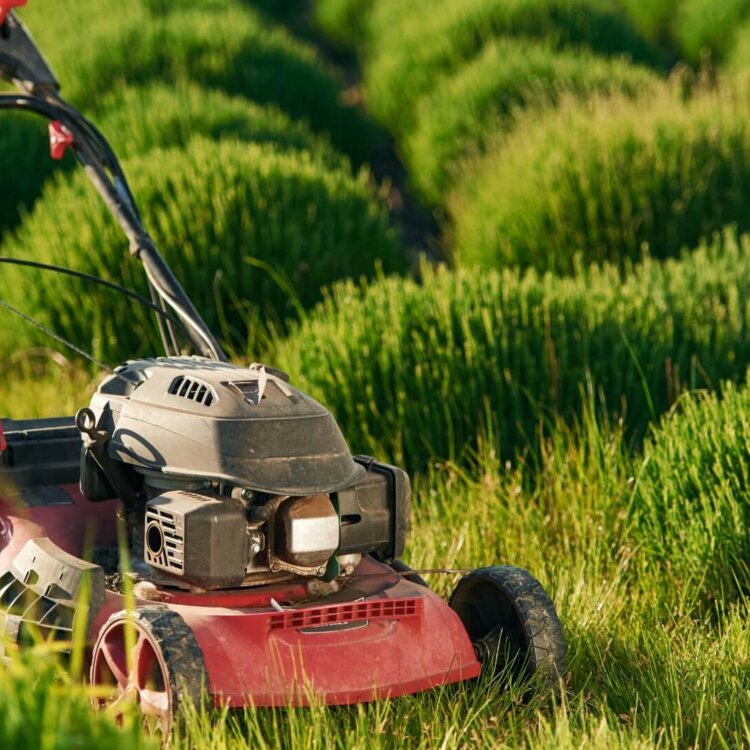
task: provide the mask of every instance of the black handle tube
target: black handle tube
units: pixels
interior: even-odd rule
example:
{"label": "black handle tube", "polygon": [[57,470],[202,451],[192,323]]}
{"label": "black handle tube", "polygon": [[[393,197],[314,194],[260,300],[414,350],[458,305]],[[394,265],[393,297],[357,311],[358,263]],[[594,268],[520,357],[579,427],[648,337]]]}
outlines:
{"label": "black handle tube", "polygon": [[[86,129],[77,119],[87,122],[68,104],[57,98],[42,99],[31,95],[0,94],[0,109],[16,109],[34,112],[50,120],[58,119],[73,135],[75,154],[93,185],[129,240],[131,254],[140,259],[151,283],[157,293],[175,312],[187,329],[188,338],[202,356],[220,361],[228,361],[227,357],[142,225],[123,174],[113,154],[100,134]],[[107,173],[91,140],[101,139],[103,143],[96,143],[100,151],[105,152],[112,163],[110,167],[122,184],[120,190]]]}

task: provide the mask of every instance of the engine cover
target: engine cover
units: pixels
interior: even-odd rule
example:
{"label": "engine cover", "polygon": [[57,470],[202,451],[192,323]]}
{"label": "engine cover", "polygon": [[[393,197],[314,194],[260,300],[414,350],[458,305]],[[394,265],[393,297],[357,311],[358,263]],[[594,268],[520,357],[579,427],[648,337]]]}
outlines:
{"label": "engine cover", "polygon": [[320,403],[288,384],[277,372],[256,364],[247,368],[197,357],[147,359],[126,363],[102,383],[90,402],[99,428],[109,434],[107,449],[109,457],[131,465],[170,474],[230,483],[276,495],[303,496],[333,492],[357,483],[366,473],[354,460],[332,415]]}

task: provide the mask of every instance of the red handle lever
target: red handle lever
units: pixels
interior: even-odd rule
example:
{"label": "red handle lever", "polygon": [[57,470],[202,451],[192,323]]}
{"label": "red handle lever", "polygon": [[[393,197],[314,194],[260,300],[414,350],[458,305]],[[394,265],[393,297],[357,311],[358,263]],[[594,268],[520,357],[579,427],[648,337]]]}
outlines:
{"label": "red handle lever", "polygon": [[26,5],[27,0],[0,0],[0,26],[4,22],[8,14],[16,7],[20,7]]}

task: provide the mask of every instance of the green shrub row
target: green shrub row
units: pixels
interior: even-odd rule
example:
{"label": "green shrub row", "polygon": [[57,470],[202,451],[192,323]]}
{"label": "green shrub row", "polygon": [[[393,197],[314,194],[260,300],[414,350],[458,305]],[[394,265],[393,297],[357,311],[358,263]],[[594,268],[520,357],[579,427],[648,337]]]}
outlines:
{"label": "green shrub row", "polygon": [[366,31],[367,17],[376,1],[372,0],[317,0],[314,5],[314,20],[318,28],[338,44],[346,48],[354,47],[366,39]]}
{"label": "green shrub row", "polygon": [[591,397],[609,414],[623,417],[631,430],[640,431],[651,417],[667,409],[683,388],[716,387],[723,378],[742,379],[750,359],[750,245],[728,235],[678,261],[647,261],[631,270],[623,281],[615,267],[582,269],[569,279],[529,271],[424,270],[423,283],[391,277],[360,288],[352,282],[337,285],[321,306],[279,347],[276,364],[295,374],[299,384],[332,409],[354,451],[374,451],[419,470],[432,458],[457,457],[465,445],[473,445],[483,425],[491,427],[504,457],[537,442],[536,428],[551,416],[575,417]]}
{"label": "green shrub row", "polygon": [[[188,84],[174,86],[159,83],[138,88],[126,87],[101,99],[98,113],[87,113],[109,140],[120,157],[142,153],[153,148],[185,145],[194,136],[260,143],[271,143],[282,149],[315,151],[320,157],[333,165],[345,165],[346,159],[334,150],[325,136],[315,135],[303,121],[295,121],[272,106],[262,106],[239,97],[230,97],[222,92]],[[17,225],[22,211],[28,211],[40,194],[45,181],[57,170],[75,167],[76,160],[70,153],[61,164],[50,159],[46,123],[37,116],[7,112],[1,114],[0,137],[0,189],[7,198],[0,208],[0,233]]]}
{"label": "green shrub row", "polygon": [[620,60],[602,58],[585,51],[558,51],[545,44],[504,37],[488,43],[478,56],[461,67],[454,75],[445,78],[437,88],[421,98],[416,109],[414,129],[404,137],[403,154],[414,184],[423,198],[432,203],[440,202],[456,180],[460,160],[468,154],[481,152],[494,133],[511,131],[516,114],[525,109],[539,110],[556,104],[564,97],[584,98],[594,93],[606,94],[620,92],[632,97],[656,90],[658,79],[649,69]]}
{"label": "green shrub row", "polygon": [[[295,313],[292,294],[306,307],[320,299],[320,286],[339,278],[372,273],[377,262],[389,271],[402,270],[404,262],[397,236],[389,224],[387,209],[366,171],[353,177],[349,169],[335,168],[308,152],[280,152],[272,146],[197,139],[178,149],[151,152],[125,162],[125,168],[142,209],[145,225],[210,326],[243,352],[256,345],[257,330]],[[7,255],[56,263],[109,278],[143,291],[145,275],[128,255],[126,242],[82,172],[47,186],[28,221],[3,246]],[[58,332],[110,361],[153,352],[159,348],[147,332],[152,331],[151,314],[112,294],[67,278],[18,269],[3,272],[8,299]],[[19,328],[16,346],[39,339],[33,329]]]}
{"label": "green shrub row", "polygon": [[[73,19],[65,19],[59,9],[50,20],[41,15],[40,9],[28,19],[32,30],[44,26],[44,50],[63,84],[63,94],[90,113],[104,96],[127,85],[141,86],[156,80],[171,86],[185,81],[243,96],[262,104],[274,104],[292,117],[307,120],[314,130],[329,134],[332,143],[359,163],[368,158],[376,132],[356,108],[342,102],[339,74],[324,62],[313,46],[291,36],[285,29],[239,1],[208,3],[208,7],[182,2],[168,7],[162,2],[115,3],[106,0],[103,4],[74,12]],[[51,33],[50,26],[59,19],[62,28]]]}
{"label": "green shrub row", "polygon": [[674,47],[674,20],[682,0],[649,0],[645,2],[641,0],[622,0],[622,4],[628,16],[633,22],[638,30],[649,40],[663,46]]}
{"label": "green shrub row", "polygon": [[703,53],[709,53],[713,62],[720,62],[730,53],[736,40],[736,33],[742,22],[750,13],[750,0],[681,0],[675,16],[675,32],[682,54],[692,63],[700,63]]}
{"label": "green shrub row", "polygon": [[[25,212],[39,195],[42,184],[52,174],[59,163],[50,159],[47,123],[35,115],[20,112],[2,111],[0,115],[0,194],[2,198],[0,205],[0,235],[16,226]],[[67,156],[62,166],[69,167],[74,161],[73,156]]]}
{"label": "green shrub row", "polygon": [[666,94],[647,103],[624,99],[564,108],[538,122],[525,121],[512,137],[492,147],[451,201],[457,261],[486,268],[513,263],[569,273],[579,250],[586,262],[639,259],[646,246],[653,257],[671,257],[728,223],[736,222],[742,230],[750,229],[750,106],[740,88],[730,87],[722,91],[705,93],[686,103]]}
{"label": "green shrub row", "polygon": [[190,83],[171,86],[161,82],[138,87],[126,87],[103,99],[99,107],[100,115],[93,118],[112,145],[116,153],[123,156],[138,155],[151,149],[185,145],[194,137],[201,136],[215,140],[236,140],[248,143],[272,144],[281,150],[299,151],[304,150],[314,151],[321,159],[337,166],[346,166],[346,158],[334,150],[325,136],[313,133],[304,121],[292,119],[272,105],[260,105],[240,97],[232,97],[220,91],[200,87]]}
{"label": "green shrub row", "polygon": [[745,72],[750,70],[750,18],[739,25],[734,36],[735,43],[731,51],[727,56],[728,61],[726,67],[730,70]]}
{"label": "green shrub row", "polygon": [[655,62],[654,54],[626,17],[614,0],[436,0],[421,8],[399,0],[383,0],[375,5],[369,18],[367,51],[364,69],[367,101],[370,111],[395,134],[407,132],[412,125],[415,106],[420,97],[436,88],[442,76],[452,73],[477,54],[488,41],[499,36],[513,36],[543,39],[556,46],[586,47],[596,52],[615,55],[626,54],[638,61]]}
{"label": "green shrub row", "polygon": [[647,39],[662,47],[675,61],[681,58],[696,66],[701,66],[708,62],[712,64],[721,63],[734,56],[736,43],[745,36],[744,31],[748,26],[750,7],[748,0],[653,0],[623,0],[623,4],[630,18]]}
{"label": "green shrub row", "polygon": [[698,395],[682,399],[645,445],[645,459],[637,478],[637,488],[633,501],[633,536],[640,548],[640,557],[651,567],[650,574],[664,576],[673,586],[710,605],[732,601],[740,591],[750,590],[750,452],[750,390],[726,387],[721,399]]}

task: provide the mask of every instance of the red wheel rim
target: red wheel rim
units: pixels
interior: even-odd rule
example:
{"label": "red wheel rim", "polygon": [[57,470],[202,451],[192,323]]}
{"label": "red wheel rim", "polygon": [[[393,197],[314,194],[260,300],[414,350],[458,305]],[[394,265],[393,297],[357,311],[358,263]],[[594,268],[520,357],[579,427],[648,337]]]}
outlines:
{"label": "red wheel rim", "polygon": [[160,650],[153,637],[139,622],[132,619],[123,619],[105,626],[95,645],[92,659],[91,678],[96,706],[112,714],[119,723],[127,712],[137,708],[147,726],[152,726],[165,735],[171,726],[172,712],[172,695],[167,668]]}

